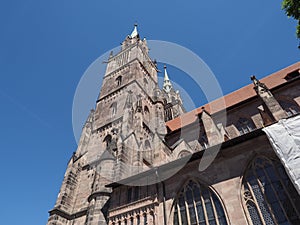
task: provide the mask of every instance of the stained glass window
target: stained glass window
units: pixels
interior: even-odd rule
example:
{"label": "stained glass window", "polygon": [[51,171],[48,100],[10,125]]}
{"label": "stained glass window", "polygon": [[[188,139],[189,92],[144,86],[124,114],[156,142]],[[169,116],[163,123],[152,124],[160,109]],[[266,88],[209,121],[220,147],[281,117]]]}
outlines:
{"label": "stained glass window", "polygon": [[299,212],[300,208],[300,197],[293,186],[286,173],[283,167],[279,161],[273,161],[264,157],[257,157],[251,164],[244,178],[243,183],[242,191],[244,203],[249,220],[251,221],[253,225],[289,225],[300,224],[300,216]]}
{"label": "stained glass window", "polygon": [[176,225],[227,225],[227,221],[225,215],[224,210],[220,201],[214,193],[208,188],[199,184],[198,182],[190,180],[187,184],[181,191],[175,201],[174,210],[174,217],[173,224]]}

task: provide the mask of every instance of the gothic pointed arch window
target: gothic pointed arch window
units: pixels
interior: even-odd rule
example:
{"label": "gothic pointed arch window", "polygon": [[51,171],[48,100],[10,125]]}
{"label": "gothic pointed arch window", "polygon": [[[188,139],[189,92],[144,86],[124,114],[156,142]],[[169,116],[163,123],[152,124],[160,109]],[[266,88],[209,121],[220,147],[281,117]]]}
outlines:
{"label": "gothic pointed arch window", "polygon": [[209,189],[209,188],[204,186],[193,180],[190,180],[182,189],[179,194],[175,201],[174,208],[174,212],[173,225],[206,225],[210,224],[219,225],[228,225],[227,221],[222,204],[214,192]]}
{"label": "gothic pointed arch window", "polygon": [[149,89],[148,88],[148,82],[146,78],[144,76],[143,82],[145,90]]}
{"label": "gothic pointed arch window", "polygon": [[118,76],[116,79],[116,83],[117,87],[121,86],[122,82],[122,76]]}
{"label": "gothic pointed arch window", "polygon": [[104,138],[103,142],[107,143],[106,144],[106,148],[109,148],[111,144],[112,140],[112,136],[109,134]]}
{"label": "gothic pointed arch window", "polygon": [[145,140],[145,149],[147,150],[151,150],[151,145],[149,141],[150,140]]}
{"label": "gothic pointed arch window", "polygon": [[277,225],[300,224],[300,197],[287,175],[283,167],[279,161],[274,161],[264,157],[258,157],[252,161],[244,177],[242,187],[242,193],[243,205],[250,224],[257,225]]}
{"label": "gothic pointed arch window", "polygon": [[151,121],[150,120],[150,112],[148,107],[146,106],[144,106],[144,117],[147,122]]}
{"label": "gothic pointed arch window", "polygon": [[240,118],[238,121],[237,125],[237,129],[238,129],[241,135],[248,133],[255,129],[255,127],[254,123],[250,120],[246,118]]}
{"label": "gothic pointed arch window", "polygon": [[172,106],[169,102],[169,104],[165,105],[165,121],[168,121],[173,119],[172,110]]}
{"label": "gothic pointed arch window", "polygon": [[148,224],[147,219],[147,214],[146,213],[144,214],[143,215],[144,224],[142,225],[147,225]]}

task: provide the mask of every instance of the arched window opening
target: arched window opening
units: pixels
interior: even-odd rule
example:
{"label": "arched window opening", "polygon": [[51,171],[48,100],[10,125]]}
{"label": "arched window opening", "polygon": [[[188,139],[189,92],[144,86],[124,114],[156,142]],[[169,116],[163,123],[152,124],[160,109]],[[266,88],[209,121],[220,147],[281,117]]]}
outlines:
{"label": "arched window opening", "polygon": [[115,102],[113,103],[112,103],[110,107],[111,111],[111,115],[112,117],[116,115],[117,111],[117,103]]}
{"label": "arched window opening", "polygon": [[144,112],[149,114],[149,109],[146,105],[144,108]]}
{"label": "arched window opening", "polygon": [[300,108],[297,104],[292,101],[279,101],[280,104],[283,109],[284,109],[288,116],[292,116],[300,113]]}
{"label": "arched window opening", "polygon": [[242,193],[243,204],[249,221],[256,225],[261,225],[265,224],[274,225],[300,224],[300,216],[299,212],[300,208],[300,197],[294,187],[287,175],[284,168],[279,161],[272,161],[263,157],[258,157],[252,162],[245,175],[243,180]]}
{"label": "arched window opening", "polygon": [[151,146],[149,140],[145,140],[145,149],[147,150],[151,150]]}
{"label": "arched window opening", "polygon": [[148,86],[148,82],[146,78],[143,79],[144,87],[147,91]]}
{"label": "arched window opening", "polygon": [[134,225],[134,222],[132,221],[134,221],[132,216],[130,219],[130,225]]}
{"label": "arched window opening", "polygon": [[171,104],[167,104],[165,107],[165,121],[168,121],[173,119],[172,110],[172,105]]}
{"label": "arched window opening", "polygon": [[248,133],[255,129],[255,124],[254,126],[253,122],[246,118],[240,118],[238,121],[237,128],[239,131],[241,135]]}
{"label": "arched window opening", "polygon": [[167,99],[165,97],[163,100],[164,106],[168,105],[167,104]]}
{"label": "arched window opening", "polygon": [[121,86],[122,82],[122,76],[118,76],[116,79],[116,81],[117,87]]}
{"label": "arched window opening", "polygon": [[174,217],[173,222],[174,225],[184,225],[188,224],[193,225],[201,225],[212,224],[227,225],[227,221],[222,204],[215,194],[208,188],[201,185],[197,182],[191,180],[181,191],[175,201]]}
{"label": "arched window opening", "polygon": [[106,144],[107,149],[111,144],[112,140],[112,137],[109,133],[104,139],[103,143],[104,141]]}
{"label": "arched window opening", "polygon": [[150,118],[150,114],[149,109],[147,106],[144,106],[144,116],[146,121],[149,122]]}

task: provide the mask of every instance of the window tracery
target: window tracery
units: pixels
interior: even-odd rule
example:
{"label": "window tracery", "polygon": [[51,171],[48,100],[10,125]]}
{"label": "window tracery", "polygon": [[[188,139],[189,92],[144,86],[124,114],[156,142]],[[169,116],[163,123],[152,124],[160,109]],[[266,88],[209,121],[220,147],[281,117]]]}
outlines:
{"label": "window tracery", "polygon": [[227,225],[227,221],[225,215],[223,207],[221,203],[215,194],[208,188],[201,185],[197,182],[190,180],[186,186],[182,189],[175,201],[174,217],[173,224],[176,225]]}
{"label": "window tracery", "polygon": [[264,157],[257,157],[251,164],[243,180],[242,193],[243,202],[248,219],[252,222],[253,225],[277,225],[300,224],[300,216],[299,212],[300,206],[300,197],[293,186],[280,162],[276,161],[272,161]]}

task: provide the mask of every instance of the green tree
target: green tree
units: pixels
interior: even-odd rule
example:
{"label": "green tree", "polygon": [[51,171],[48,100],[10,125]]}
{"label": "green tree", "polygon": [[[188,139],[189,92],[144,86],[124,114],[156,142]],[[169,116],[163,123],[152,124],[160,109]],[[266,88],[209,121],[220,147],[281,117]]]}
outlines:
{"label": "green tree", "polygon": [[282,8],[285,12],[288,17],[292,17],[296,20],[298,20],[298,23],[296,31],[297,38],[300,39],[300,0],[283,0],[282,4]]}

